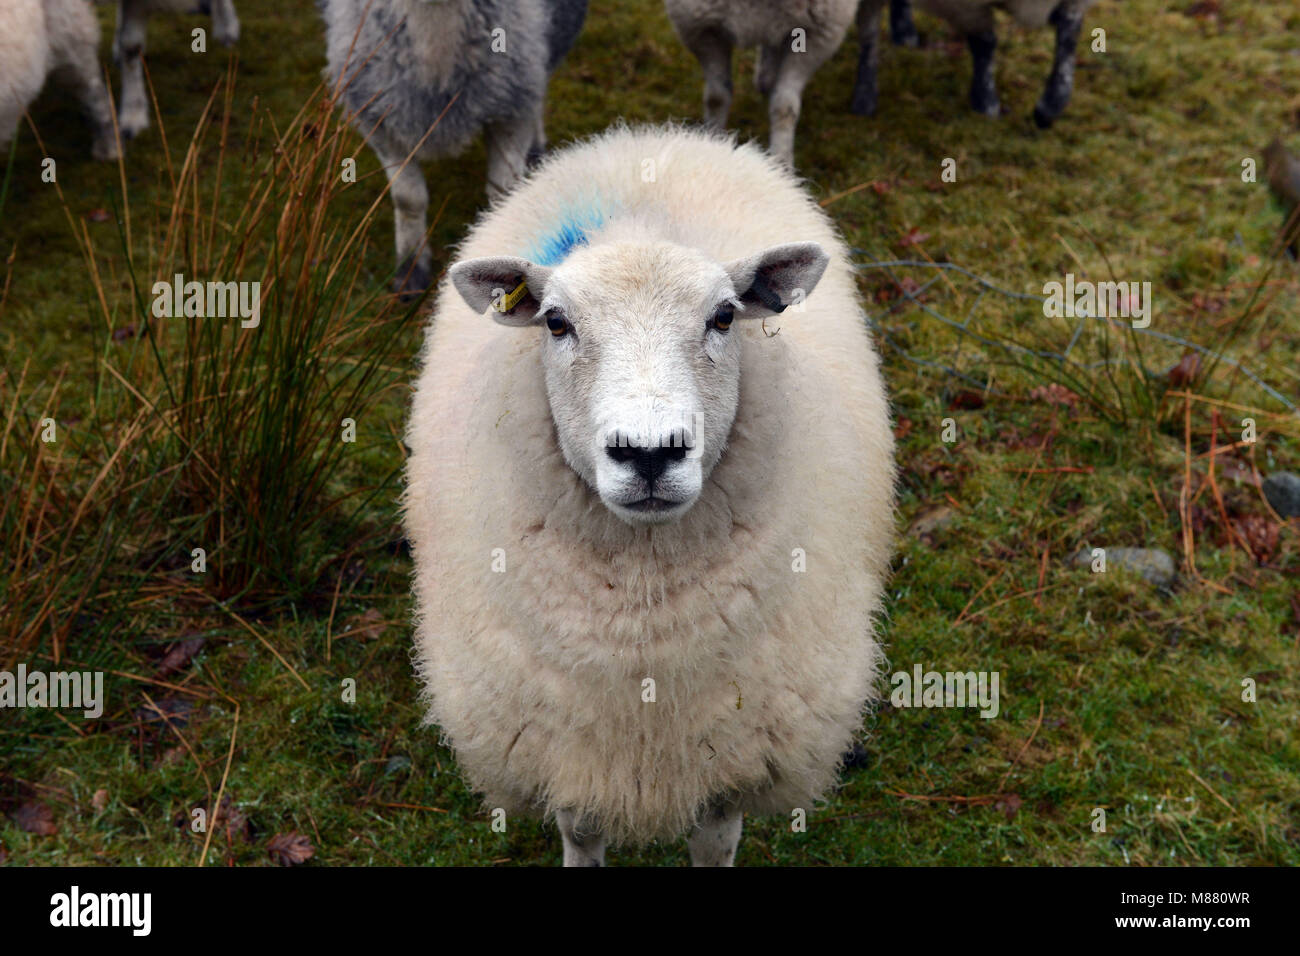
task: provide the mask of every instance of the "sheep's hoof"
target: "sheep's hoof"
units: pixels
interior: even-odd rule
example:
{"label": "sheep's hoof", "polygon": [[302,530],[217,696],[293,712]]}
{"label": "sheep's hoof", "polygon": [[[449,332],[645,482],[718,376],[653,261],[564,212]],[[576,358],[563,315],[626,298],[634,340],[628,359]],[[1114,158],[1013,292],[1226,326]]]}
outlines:
{"label": "sheep's hoof", "polygon": [[121,155],[116,141],[110,131],[105,135],[97,136],[92,145],[92,157],[98,161],[117,161]]}
{"label": "sheep's hoof", "polygon": [[913,26],[906,29],[892,32],[892,41],[894,45],[914,48],[920,46],[920,38],[919,34]]}
{"label": "sheep's hoof", "polygon": [[850,103],[849,109],[852,114],[863,116],[874,116],[877,109],[877,97],[864,92],[855,90]]}
{"label": "sheep's hoof", "polygon": [[149,127],[148,113],[143,110],[138,112],[134,111],[123,112],[119,117],[119,132],[124,140],[133,139]]}
{"label": "sheep's hoof", "polygon": [[426,291],[430,283],[430,272],[429,268],[408,258],[401,265],[394,280],[392,288],[402,302],[412,302]]}
{"label": "sheep's hoof", "polygon": [[971,100],[972,109],[976,112],[987,117],[994,118],[998,118],[1001,114],[1001,105],[997,98],[993,97],[989,99],[973,96]]}
{"label": "sheep's hoof", "polygon": [[1035,124],[1039,129],[1049,129],[1053,124],[1056,117],[1046,112],[1040,105],[1036,105],[1033,111],[1032,117]]}

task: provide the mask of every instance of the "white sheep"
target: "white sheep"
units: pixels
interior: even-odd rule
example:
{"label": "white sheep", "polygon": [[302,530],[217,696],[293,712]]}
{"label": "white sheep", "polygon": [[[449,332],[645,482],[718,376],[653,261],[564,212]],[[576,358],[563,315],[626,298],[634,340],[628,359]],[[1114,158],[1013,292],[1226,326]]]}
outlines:
{"label": "white sheep", "polygon": [[98,55],[99,27],[87,0],[5,0],[0,9],[0,149],[9,144],[24,113],[39,94],[48,76],[54,73],[76,92],[93,129],[92,156],[102,160],[117,159],[119,152],[113,127],[112,110]]}
{"label": "white sheep", "polygon": [[804,88],[819,67],[837,51],[858,6],[858,0],[665,0],[666,9],[678,35],[699,61],[704,73],[704,116],[706,124],[718,129],[725,128],[732,96],[731,59],[733,47],[759,47],[754,81],[760,94],[769,97],[770,153],[789,166],[793,166],[794,137]]}
{"label": "white sheep", "polygon": [[170,0],[118,0],[116,29],[114,37],[113,55],[121,70],[122,80],[119,113],[119,125],[124,137],[132,138],[145,130],[149,124],[150,107],[144,79],[142,59],[144,53],[148,18],[153,13],[186,13],[196,11],[211,14],[213,37],[224,46],[233,46],[239,39],[240,25],[232,0]]}
{"label": "white sheep", "polygon": [[429,284],[432,260],[425,238],[428,193],[419,162],[458,153],[483,131],[486,135],[488,158],[487,185],[489,197],[506,192],[546,147],[543,112],[549,78],[576,39],[586,14],[586,0],[319,0],[327,29],[328,77],[339,89],[354,125],[367,139],[388,175],[394,208],[399,292],[416,292]]}
{"label": "white sheep", "polygon": [[654,127],[618,128],[555,155],[474,226],[437,297],[411,411],[404,515],[415,563],[416,656],[433,722],[441,727],[469,780],[493,809],[557,816],[567,865],[600,865],[605,843],[671,838],[688,831],[694,863],[731,863],[744,811],[785,814],[810,809],[833,782],[871,693],[882,653],[872,635],[891,549],[894,466],[887,400],[845,247],[831,223],[788,171],[758,148],[719,134]]}
{"label": "white sheep", "polygon": [[[947,21],[966,35],[973,62],[970,102],[973,109],[987,116],[999,116],[1000,108],[994,77],[994,57],[997,41],[994,25],[994,7],[1002,8],[1024,27],[1034,29],[1052,25],[1056,33],[1054,61],[1044,91],[1033,111],[1033,120],[1039,128],[1048,128],[1064,110],[1072,95],[1076,49],[1084,15],[1096,0],[915,0],[922,10]],[[876,82],[875,32],[885,0],[863,0],[858,16],[860,42],[863,50],[859,64],[855,95],[863,105],[874,105]]]}

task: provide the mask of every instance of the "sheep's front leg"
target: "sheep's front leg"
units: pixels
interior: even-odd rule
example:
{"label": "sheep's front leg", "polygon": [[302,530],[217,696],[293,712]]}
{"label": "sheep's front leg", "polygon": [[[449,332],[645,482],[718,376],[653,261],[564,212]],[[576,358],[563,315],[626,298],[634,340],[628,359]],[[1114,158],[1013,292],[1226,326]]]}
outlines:
{"label": "sheep's front leg", "polygon": [[970,104],[975,111],[990,117],[997,117],[1001,111],[996,89],[994,75],[994,58],[997,42],[995,31],[991,29],[968,35],[968,44],[972,55],[973,71],[970,93]]}
{"label": "sheep's front leg", "polygon": [[774,88],[781,61],[786,49],[784,45],[761,46],[758,51],[755,70],[755,87],[758,93],[765,98],[769,96]]}
{"label": "sheep's front leg", "polygon": [[688,839],[689,851],[693,867],[733,867],[743,825],[743,814],[739,808],[727,802],[720,802],[711,806],[692,831]]}
{"label": "sheep's front leg", "polygon": [[238,42],[240,34],[240,23],[232,0],[211,0],[211,11],[213,34],[215,39],[223,45],[229,47]]}
{"label": "sheep's front leg", "polygon": [[529,156],[538,132],[542,104],[539,100],[533,109],[522,115],[505,122],[493,123],[486,127],[486,143],[488,155],[487,182],[487,192],[490,199],[495,199],[509,192],[525,174],[528,166]]}
{"label": "sheep's front leg", "polygon": [[807,83],[817,70],[836,51],[833,43],[822,42],[810,45],[805,52],[787,51],[782,59],[777,81],[769,103],[770,141],[769,151],[778,160],[793,168],[794,164],[794,135],[801,109],[802,93]]}
{"label": "sheep's front leg", "polygon": [[91,124],[93,132],[92,156],[98,160],[115,160],[119,158],[120,152],[114,129],[109,94],[100,70],[100,61],[96,55],[87,59],[77,60],[67,64],[60,71],[65,81],[76,91],[84,112]]}
{"label": "sheep's front leg", "polygon": [[733,91],[731,71],[732,46],[730,40],[718,31],[704,30],[684,38],[687,45],[700,62],[704,75],[704,124],[720,130],[726,127]]}
{"label": "sheep's front leg", "polygon": [[534,131],[531,144],[526,155],[526,168],[531,169],[538,165],[545,156],[547,145],[544,117],[544,108],[547,98],[548,79],[542,86],[539,106],[535,112],[534,123]]}
{"label": "sheep's front leg", "polygon": [[144,53],[148,12],[144,0],[119,0],[113,48],[113,55],[120,68],[122,79],[121,97],[119,103],[119,130],[125,138],[133,138],[149,126],[149,111],[144,78],[142,58]]}
{"label": "sheep's front leg", "polygon": [[1065,2],[1061,2],[1053,11],[1048,20],[1056,27],[1056,39],[1054,61],[1044,92],[1033,112],[1034,123],[1040,128],[1048,128],[1066,107],[1072,95],[1075,60],[1078,40],[1082,25],[1082,12]]}
{"label": "sheep's front leg", "polygon": [[896,45],[916,48],[919,44],[919,36],[915,27],[912,12],[911,0],[891,0],[890,7],[890,22],[892,42]]}
{"label": "sheep's front leg", "polygon": [[563,866],[568,867],[599,867],[604,865],[605,839],[598,829],[591,827],[587,821],[579,819],[577,815],[569,811],[557,811],[556,819],[563,843]]}
{"label": "sheep's front leg", "polygon": [[416,294],[428,287],[431,277],[432,258],[425,239],[425,227],[428,197],[426,183],[417,157],[408,158],[405,154],[390,146],[380,147],[376,145],[376,152],[389,179],[390,193],[394,208],[395,242],[399,266],[394,282],[394,291],[408,297]]}
{"label": "sheep's front leg", "polygon": [[849,110],[856,115],[874,115],[877,108],[877,79],[879,56],[879,28],[883,0],[861,0],[857,13],[857,23],[859,47],[859,54],[856,77]]}

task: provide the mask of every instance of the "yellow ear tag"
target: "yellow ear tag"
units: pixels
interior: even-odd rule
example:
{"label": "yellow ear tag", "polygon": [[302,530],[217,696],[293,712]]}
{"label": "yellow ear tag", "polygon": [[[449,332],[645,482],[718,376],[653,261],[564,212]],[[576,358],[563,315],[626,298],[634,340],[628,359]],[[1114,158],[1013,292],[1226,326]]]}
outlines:
{"label": "yellow ear tag", "polygon": [[508,313],[514,309],[527,291],[526,281],[521,281],[519,285],[512,291],[493,303],[493,308],[500,313]]}

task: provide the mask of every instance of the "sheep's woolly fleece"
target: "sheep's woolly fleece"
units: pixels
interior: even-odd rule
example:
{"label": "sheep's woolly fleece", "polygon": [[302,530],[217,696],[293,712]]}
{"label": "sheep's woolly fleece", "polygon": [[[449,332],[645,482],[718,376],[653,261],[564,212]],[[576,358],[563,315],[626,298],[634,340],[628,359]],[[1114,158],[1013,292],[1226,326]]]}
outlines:
{"label": "sheep's woolly fleece", "polygon": [[[430,710],[486,806],[533,814],[573,809],[593,819],[614,842],[669,838],[688,830],[707,801],[726,795],[750,812],[784,814],[810,807],[832,784],[873,692],[882,654],[872,632],[889,561],[893,524],[893,443],[885,393],[845,247],[830,222],[793,177],[753,145],[671,126],[614,130],[553,155],[523,185],[482,215],[457,256],[561,256],[576,243],[668,240],[704,251],[722,264],[789,241],[817,240],[831,261],[802,311],[735,325],[742,340],[740,399],[728,446],[693,508],[675,523],[637,528],[618,520],[566,464],[556,441],[540,359],[546,329],[506,327],[472,311],[444,281],[428,334],[410,422],[405,519],[414,554],[417,609],[416,659]],[[642,702],[642,681],[656,680],[656,703]]]}
{"label": "sheep's woolly fleece", "polygon": [[857,9],[858,0],[730,0],[666,0],[667,13],[679,34],[696,34],[707,30],[720,33],[742,48],[762,46],[780,47],[793,43],[792,30],[803,29],[806,48],[813,49],[828,43],[834,48],[838,46]]}
{"label": "sheep's woolly fleece", "polygon": [[[1024,28],[1040,28],[1046,26],[1053,11],[1061,4],[1061,0],[917,0],[918,4],[925,12],[945,20],[967,33],[979,33],[994,29],[994,8],[998,7],[1005,10]],[[1080,17],[1096,0],[1072,0],[1065,5],[1079,12]]]}
{"label": "sheep's woolly fleece", "polygon": [[5,0],[0,5],[0,148],[9,143],[25,110],[37,97],[44,85],[47,75],[56,68],[70,64],[78,57],[96,58],[99,34],[98,25],[88,4],[80,0]]}

